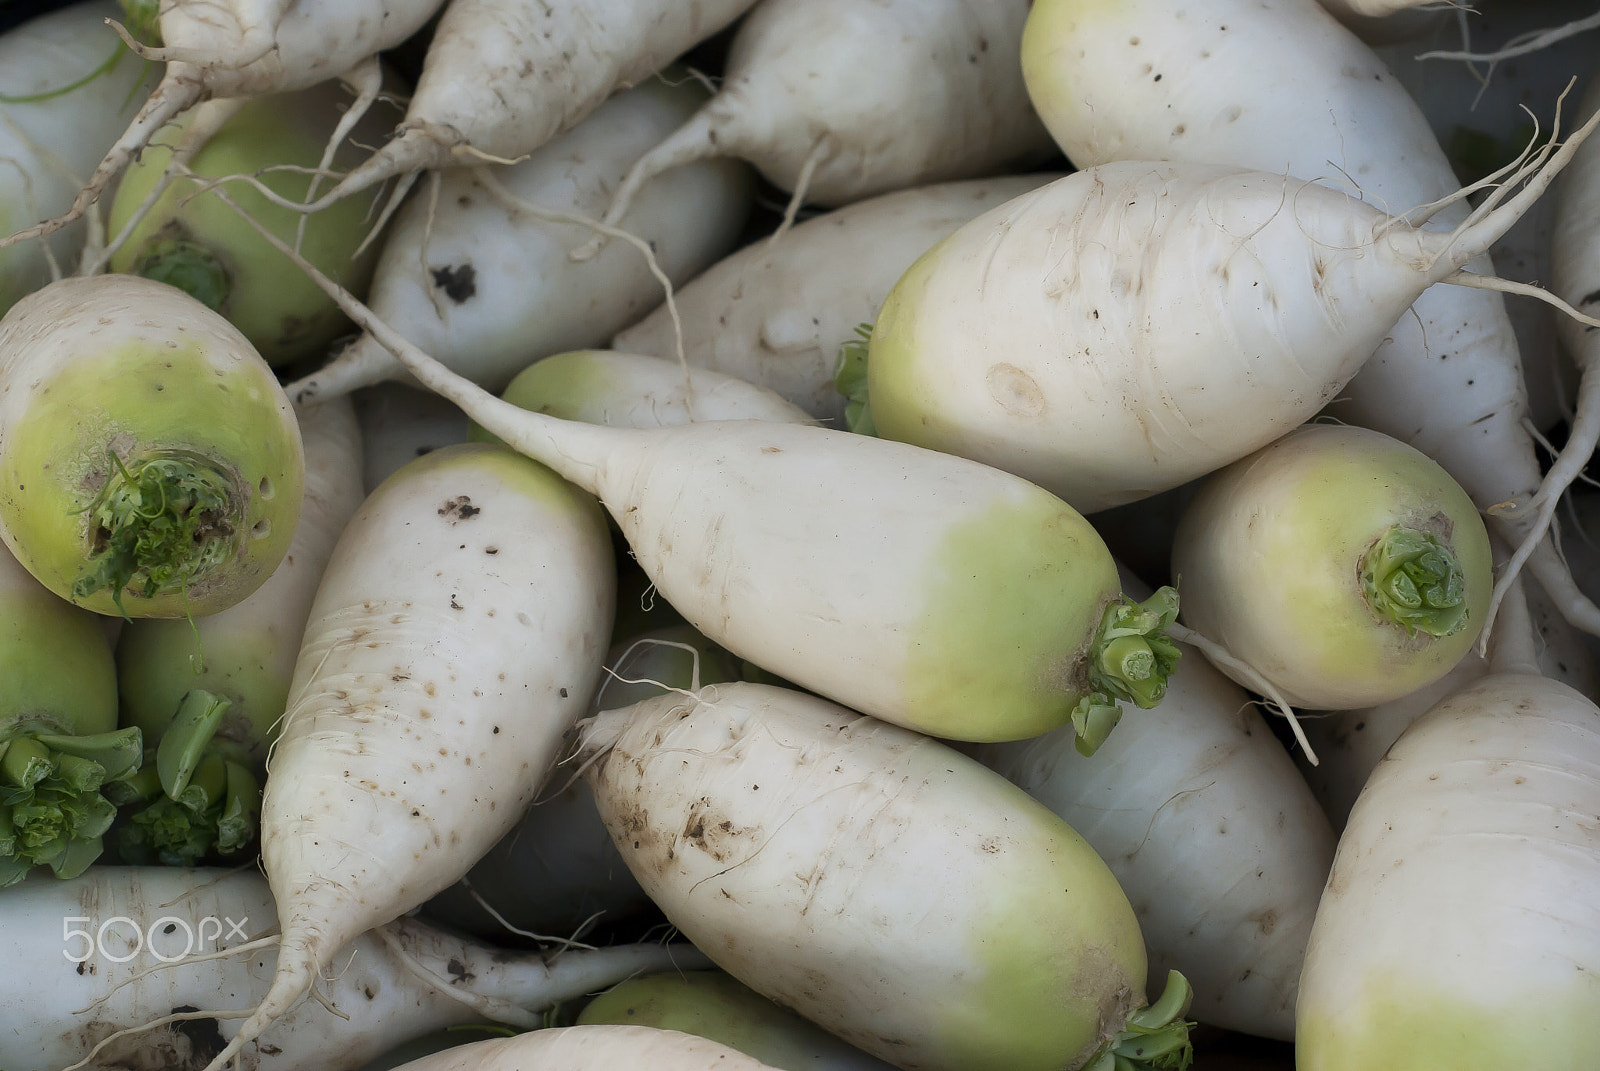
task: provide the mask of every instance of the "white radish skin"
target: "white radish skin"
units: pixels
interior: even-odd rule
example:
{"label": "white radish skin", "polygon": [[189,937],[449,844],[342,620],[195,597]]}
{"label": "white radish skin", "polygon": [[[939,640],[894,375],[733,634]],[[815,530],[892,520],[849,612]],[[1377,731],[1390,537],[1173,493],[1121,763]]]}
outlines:
{"label": "white radish skin", "polygon": [[[663,288],[639,249],[619,241],[588,263],[574,264],[567,254],[593,232],[577,224],[552,222],[503,202],[487,184],[494,182],[530,205],[590,218],[598,216],[630,164],[690,114],[705,95],[696,82],[672,86],[654,77],[602,105],[580,125],[516,165],[446,171],[436,197],[424,189],[399,212],[379,259],[369,301],[377,315],[427,352],[487,389],[499,391],[533,359],[601,344],[660,300]],[[710,161],[681,171],[653,187],[621,225],[653,247],[661,270],[675,284],[687,281],[733,247],[746,217],[751,185],[748,169],[734,161]],[[328,366],[288,386],[299,405],[406,374],[401,365],[370,336],[363,336]]]}
{"label": "white radish skin", "polygon": [[[723,421],[650,429],[619,429],[562,421],[497,399],[434,361],[302,259],[301,266],[425,385],[457,403],[484,429],[600,497],[656,588],[706,637],[771,672],[878,717],[955,739],[990,740],[1034,736],[1081,714],[1088,729],[1102,728],[1120,696],[1147,705],[1157,702],[1168,671],[1161,635],[1175,604],[1136,608],[1119,595],[1114,564],[1094,530],[1062,501],[1017,477],[963,459],[874,438],[820,428],[755,421]],[[1135,661],[1104,657],[1113,625],[1135,632],[1114,640]]]}
{"label": "white radish skin", "polygon": [[204,3],[161,0],[160,30],[165,47],[141,50],[153,58],[169,60],[160,84],[103,158],[66,213],[0,239],[0,249],[21,240],[49,233],[81,216],[163,124],[202,100],[259,96],[302,89],[341,75],[380,51],[395,46],[420,29],[444,0],[216,0]]}
{"label": "white radish skin", "polygon": [[1314,424],[1303,426],[1209,477],[1181,520],[1172,545],[1172,568],[1184,591],[1184,622],[1265,677],[1295,706],[1348,710],[1399,699],[1449,672],[1470,650],[1481,629],[1493,582],[1490,538],[1470,498],[1437,463],[1400,441],[1364,428]]}
{"label": "white radish skin", "polygon": [[408,110],[397,136],[317,203],[319,207],[398,175],[455,165],[519,159],[580,122],[619,88],[638,84],[699,42],[723,29],[752,5],[753,0],[634,0],[576,0],[556,6],[541,0],[453,0],[436,29]]}
{"label": "white radish skin", "polygon": [[491,1039],[458,1046],[402,1065],[394,1071],[555,1071],[612,1071],[622,1068],[646,1068],[661,1071],[770,1071],[770,1066],[726,1046],[690,1034],[641,1026],[598,1025],[543,1029],[508,1038]]}
{"label": "white radish skin", "polygon": [[152,744],[173,717],[185,692],[202,687],[235,703],[218,735],[238,742],[258,761],[265,760],[270,728],[283,713],[302,636],[321,577],[346,524],[363,499],[361,437],[352,406],[346,401],[297,414],[306,456],[306,482],[299,521],[284,559],[264,584],[239,604],[198,619],[140,619],[124,629],[117,648],[123,724],[139,724]]}
{"label": "white radish skin", "polygon": [[[1216,0],[1201,11],[1172,0],[1131,0],[1113,5],[1090,5],[1078,0],[1042,0],[1034,8],[1024,39],[1024,69],[1035,106],[1069,157],[1081,168],[1113,160],[1175,159],[1262,169],[1359,189],[1368,201],[1398,214],[1453,194],[1459,184],[1421,112],[1369,49],[1310,0]],[[1346,388],[1336,411],[1341,419],[1390,434],[1438,460],[1483,509],[1507,502],[1526,503],[1541,481],[1533,442],[1523,425],[1528,403],[1513,330],[1498,294],[1453,287],[1427,291],[1408,316],[1397,316],[1381,345]],[[1527,564],[1569,618],[1586,631],[1600,632],[1600,609],[1577,591],[1548,538],[1535,546]],[[1533,530],[1530,510],[1519,508],[1490,515],[1497,533],[1515,548]],[[1459,204],[1436,215],[1437,225],[1454,226],[1466,210]],[[1485,258],[1467,265],[1474,272],[1493,274]]]}
{"label": "white radish skin", "polygon": [[1284,175],[1212,165],[1129,161],[1099,165],[1024,195],[966,225],[922,257],[894,287],[874,328],[868,362],[871,411],[880,434],[972,458],[1016,473],[1056,493],[1085,513],[1116,506],[1178,485],[1236,460],[1298,426],[1335,397],[1415,297],[1474,258],[1536,198],[1555,173],[1544,171],[1513,199],[1456,235],[1410,227],[1341,192]]}
{"label": "white radish skin", "polygon": [[[833,384],[840,346],[855,338],[858,325],[873,322],[893,284],[921,254],[969,220],[1059,176],[1046,174],[996,178],[918,187],[867,199],[796,225],[777,241],[749,245],[707,269],[675,294],[685,357],[689,364],[716,370],[768,387],[833,427],[842,427],[846,401]],[[616,334],[611,345],[621,351],[674,357],[678,339],[671,313],[664,304],[640,322]]]}
{"label": "white radish skin", "polygon": [[604,220],[616,224],[636,193],[658,174],[687,162],[719,154],[747,158],[776,186],[816,204],[838,205],[903,188],[982,175],[1039,162],[1053,154],[1054,146],[1028,101],[1018,57],[1029,0],[763,0],[740,26],[730,47],[722,89],[698,115],[633,167]]}
{"label": "white radish skin", "polygon": [[[6,891],[7,922],[0,934],[0,950],[31,970],[12,973],[0,993],[0,1060],[7,1068],[55,1071],[85,1058],[92,1047],[119,1030],[136,1030],[102,1048],[93,1067],[159,1066],[170,1071],[197,1071],[240,1021],[203,1017],[140,1031],[136,1029],[183,1007],[230,1012],[260,1000],[272,981],[271,956],[262,950],[163,967],[160,960],[230,948],[274,930],[276,913],[266,880],[252,870],[191,870],[167,867],[97,867],[70,881],[31,879]],[[337,968],[319,990],[344,1018],[314,1000],[303,1003],[246,1055],[244,1066],[259,1071],[289,1071],[300,1068],[354,1069],[405,1040],[448,1026],[483,1020],[496,1001],[530,1018],[545,1008],[644,971],[702,962],[690,948],[644,945],[565,953],[551,960],[538,953],[509,953],[444,934],[409,918],[355,940],[335,954]],[[66,931],[87,930],[92,937],[106,925],[98,948]],[[418,969],[445,981],[448,991],[424,980]],[[150,941],[135,953],[133,928]],[[210,1036],[212,1047],[191,1041]],[[161,968],[131,982],[136,973]]]}
{"label": "white radish skin", "polygon": [[[1404,697],[1366,709],[1332,712],[1326,717],[1302,717],[1302,723],[1320,761],[1316,767],[1302,764],[1301,771],[1336,830],[1342,829],[1367,777],[1406,727],[1442,699],[1489,674],[1490,661],[1473,650],[1440,679]],[[1600,692],[1600,678],[1582,636],[1557,615],[1537,586],[1525,591],[1519,583],[1508,598],[1506,614],[1496,631],[1496,645],[1512,642],[1517,629],[1532,630],[1519,641],[1532,643],[1541,673],[1587,696]],[[1526,595],[1527,622],[1520,607],[1509,612]]]}
{"label": "white radish skin", "polygon": [[[1555,216],[1551,233],[1551,278],[1553,291],[1570,304],[1592,315],[1600,308],[1600,187],[1600,157],[1593,150],[1577,154],[1572,175],[1557,186]],[[1561,343],[1576,365],[1581,377],[1570,434],[1540,493],[1542,507],[1552,514],[1564,491],[1580,477],[1600,442],[1600,332],[1563,315],[1556,324]],[[1600,77],[1590,81],[1580,108],[1584,116],[1600,110]]]}
{"label": "white radish skin", "polygon": [[1133,911],[1104,863],[1066,824],[1000,777],[932,739],[864,717],[802,692],[731,682],[689,696],[667,695],[595,717],[585,730],[581,751],[602,817],[633,873],[675,926],[730,975],[875,1056],[918,1069],[1080,1069],[1144,1002],[1145,952]]}
{"label": "white radish skin", "polygon": [[502,397],[524,408],[569,420],[620,427],[647,428],[717,420],[756,420],[810,425],[816,423],[807,413],[770,390],[709,369],[686,367],[670,359],[603,350],[586,350],[550,356],[529,366],[509,384]]}
{"label": "white radish skin", "polygon": [[[80,185],[141,104],[153,81],[141,60],[125,51],[113,67],[69,93],[27,103],[0,102],[0,235],[7,235],[33,221],[67,210]],[[0,37],[0,97],[20,98],[50,93],[91,74],[122,45],[103,20],[121,11],[112,0],[77,4],[34,19]],[[53,236],[48,243],[31,243],[0,252],[0,316],[15,301],[51,280],[50,255],[61,269],[68,272],[86,237],[82,225]]]}
{"label": "white radish skin", "polygon": [[[1293,763],[1244,692],[1187,647],[1182,663],[1159,707],[1130,714],[1093,757],[1079,755],[1068,732],[1056,731],[1032,740],[982,746],[972,753],[1051,809],[1087,840],[1108,865],[1135,909],[1149,953],[1149,978],[1163,978],[1168,968],[1180,971],[1195,989],[1190,1016],[1209,1025],[1293,1041],[1295,993],[1307,939],[1333,856],[1335,838],[1327,819]],[[1122,569],[1125,590],[1139,595],[1141,584]]]}
{"label": "white radish skin", "polygon": [[470,421],[454,404],[434,393],[396,382],[387,382],[357,391],[352,395],[362,434],[364,463],[364,489],[369,493],[401,466],[437,448],[467,441]]}
{"label": "white radish skin", "polygon": [[[1556,0],[1528,0],[1516,4],[1499,3],[1480,13],[1447,13],[1426,37],[1374,50],[1420,108],[1459,178],[1471,180],[1526,147],[1532,129],[1549,130],[1556,117],[1558,101],[1575,76],[1580,88],[1600,65],[1592,41],[1578,37],[1544,49],[1536,60],[1495,64],[1491,71],[1479,65],[1423,57],[1427,50],[1461,48],[1465,40],[1475,49],[1493,51],[1524,32],[1560,22],[1573,5]],[[1512,298],[1504,303],[1521,351],[1531,416],[1538,428],[1547,432],[1567,417],[1579,377],[1557,342],[1557,324],[1565,314],[1542,301]],[[1550,261],[1553,220],[1560,194],[1554,190],[1490,249],[1497,275],[1508,280],[1547,286],[1552,282]],[[1570,93],[1559,108],[1565,118],[1578,115]],[[1488,73],[1488,88],[1479,80]]]}
{"label": "white radish skin", "polygon": [[1406,730],[1374,771],[1350,815],[1311,935],[1297,1009],[1297,1066],[1304,1071],[1353,1071],[1383,1066],[1478,1071],[1524,1065],[1548,1071],[1579,1071],[1592,1066],[1600,1035],[1600,844],[1600,712],[1591,700],[1560,684],[1530,673],[1497,672],[1442,701]]}
{"label": "white radish skin", "polygon": [[399,471],[369,497],[344,531],[313,605],[278,741],[269,760],[261,817],[262,862],[277,901],[283,932],[275,984],[224,1055],[257,1036],[305,995],[338,946],[418,905],[458,879],[521,817],[556,756],[563,732],[585,708],[597,681],[614,610],[615,571],[604,521],[594,503],[542,468],[499,447],[467,444],[434,452]]}

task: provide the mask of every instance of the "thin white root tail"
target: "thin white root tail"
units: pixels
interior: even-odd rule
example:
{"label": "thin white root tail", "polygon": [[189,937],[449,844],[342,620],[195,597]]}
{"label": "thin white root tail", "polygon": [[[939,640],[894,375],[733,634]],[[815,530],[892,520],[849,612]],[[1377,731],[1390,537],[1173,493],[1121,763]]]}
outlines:
{"label": "thin white root tail", "polygon": [[1600,27],[1600,12],[1584,18],[1573,20],[1558,26],[1517,35],[1508,40],[1505,46],[1494,52],[1476,52],[1469,50],[1433,50],[1419,54],[1415,59],[1422,60],[1434,59],[1493,64],[1544,49],[1578,34]]}
{"label": "thin white root tail", "polygon": [[566,426],[557,440],[546,423],[529,419],[538,416],[492,394],[437,361],[383,321],[372,310],[298,254],[290,246],[245,213],[230,197],[218,190],[218,199],[242,218],[270,244],[291,260],[366,333],[396,357],[421,385],[453,403],[485,429],[520,452],[539,458],[564,478],[586,488],[594,485],[598,461],[572,457],[568,451],[577,446],[598,447],[597,440],[615,435],[617,430],[580,425]]}
{"label": "thin white root tail", "polygon": [[[671,135],[637,160],[622,181],[600,221],[605,227],[614,228],[628,211],[643,185],[652,178],[674,168],[720,155],[728,151],[727,134],[708,103]],[[597,236],[571,252],[570,256],[573,261],[586,261],[598,253],[609,233],[596,227],[599,232]]]}
{"label": "thin white root tail", "polygon": [[1173,623],[1165,631],[1171,639],[1194,646],[1215,666],[1230,678],[1262,695],[1286,717],[1296,740],[1304,750],[1308,762],[1313,766],[1319,765],[1319,760],[1295,712],[1274,685],[1247,663],[1235,656],[1224,647],[1184,625]]}
{"label": "thin white root tail", "polygon": [[767,248],[769,252],[775,247],[778,241],[792,229],[802,207],[816,170],[824,158],[831,152],[832,136],[823,136],[813,148],[797,177],[795,187],[787,204],[779,225],[768,239]]}
{"label": "thin white root tail", "polygon": [[[1586,369],[1581,381],[1569,439],[1557,455],[1534,495],[1527,501],[1492,514],[1508,528],[1515,549],[1494,585],[1478,646],[1479,653],[1486,655],[1496,614],[1507,593],[1550,530],[1561,498],[1572,484],[1578,480],[1600,441],[1600,383],[1593,382]],[[1591,327],[1600,327],[1600,319],[1588,316],[1558,296],[1538,286],[1462,271],[1455,272],[1442,281],[1454,284],[1537,298],[1546,302],[1577,321]],[[1579,622],[1585,618],[1600,626],[1600,609],[1573,586],[1565,598],[1549,591],[1573,626],[1592,633],[1594,629]]]}
{"label": "thin white root tail", "polygon": [[199,79],[181,68],[170,68],[167,75],[107,154],[78,194],[71,208],[64,214],[38,223],[0,239],[0,249],[25,241],[48,235],[82,218],[90,205],[95,202],[162,126],[197,102],[202,94]]}
{"label": "thin white root tail", "polygon": [[453,127],[424,123],[404,129],[354,170],[345,175],[335,187],[319,199],[301,206],[302,211],[319,211],[338,201],[399,176],[412,176],[422,171],[446,167],[455,162],[453,150],[465,140]]}
{"label": "thin white root tail", "polygon": [[128,240],[156,203],[170,187],[174,179],[187,171],[187,165],[210,140],[247,102],[244,97],[208,100],[197,106],[177,145],[173,147],[168,165],[157,182],[146,195],[116,235],[92,254],[86,249],[78,274],[85,277],[97,274],[104,270],[109,261]]}
{"label": "thin white root tail", "polygon": [[400,963],[417,978],[429,987],[449,996],[489,1019],[528,1030],[540,1028],[543,1024],[541,1015],[505,1000],[465,990],[452,984],[449,979],[430,969],[401,945],[391,926],[383,926],[374,931]]}
{"label": "thin white root tail", "polygon": [[[382,90],[382,67],[378,57],[375,53],[341,76],[341,80],[356,90],[356,98],[337,124],[325,147],[318,164],[318,173],[313,175],[304,200],[307,204],[313,202],[323,175],[331,168],[339,147],[377,100]],[[301,250],[305,228],[310,218],[306,214],[297,223],[294,247],[297,252]]]}
{"label": "thin white root tail", "polygon": [[295,955],[285,964],[285,948],[280,939],[280,951],[276,974],[266,996],[248,1016],[236,1015],[229,1017],[245,1019],[238,1032],[206,1066],[205,1071],[220,1071],[243,1050],[244,1046],[255,1040],[270,1026],[285,1015],[312,991],[316,976],[315,955],[302,945],[288,950]]}
{"label": "thin white root tail", "polygon": [[123,1037],[146,1032],[172,1023],[200,1019],[238,1019],[248,1015],[249,1011],[232,1009],[217,1010],[201,1010],[189,1012],[175,1012],[157,1018],[140,1025],[119,1030],[109,1035],[96,1044],[80,1061],[66,1067],[61,1071],[81,1071],[86,1068],[95,1067],[94,1060],[105,1048]]}
{"label": "thin white root tail", "polygon": [[475,174],[492,196],[504,206],[553,222],[572,224],[589,228],[602,236],[622,240],[635,247],[645,259],[651,274],[663,288],[665,302],[674,330],[676,356],[687,377],[688,371],[682,322],[675,298],[675,289],[671,280],[660,266],[654,251],[649,243],[603,219],[598,221],[580,214],[541,207],[521,199],[506,187],[492,169],[485,167],[478,170]]}

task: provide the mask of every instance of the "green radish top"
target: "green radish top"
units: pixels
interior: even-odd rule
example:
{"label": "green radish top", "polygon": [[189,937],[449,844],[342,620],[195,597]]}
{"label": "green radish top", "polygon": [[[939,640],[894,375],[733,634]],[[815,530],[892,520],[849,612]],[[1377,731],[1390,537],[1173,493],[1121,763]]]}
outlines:
{"label": "green radish top", "polygon": [[296,420],[272,372],[232,326],[175,288],[127,276],[63,279],[17,303],[0,325],[0,537],[26,568],[55,594],[106,615],[175,617],[213,613],[237,602],[267,579],[286,551],[298,520],[304,477],[303,449]]}
{"label": "green radish top", "polygon": [[1397,699],[1440,678],[1467,654],[1482,628],[1494,579],[1488,532],[1471,498],[1439,465],[1412,447],[1381,433],[1353,427],[1312,423],[1208,477],[1187,508],[1173,539],[1173,569],[1183,590],[1186,623],[1267,677],[1291,703],[1321,709],[1358,709]]}
{"label": "green radish top", "polygon": [[138,728],[117,729],[117,694],[110,650],[94,616],[51,595],[0,547],[0,887],[19,881],[36,865],[49,865],[61,877],[74,877],[101,854],[101,838],[111,824],[116,807],[101,791],[132,775],[142,758],[142,738]]}
{"label": "green radish top", "polygon": [[[316,356],[349,327],[348,321],[309,279],[215,198],[196,194],[197,181],[179,177],[162,193],[109,263],[113,271],[136,274],[176,286],[231,320],[272,365]],[[305,173],[265,168],[287,165],[315,168],[349,97],[334,81],[296,92],[244,103],[195,153],[188,166],[203,178],[252,173],[276,194],[295,200],[304,199],[314,180]],[[247,211],[297,246],[305,257],[358,294],[364,293],[376,264],[377,243],[355,255],[370,228],[371,195],[357,196],[308,216],[274,204],[254,189],[233,183],[229,194]],[[149,146],[123,176],[109,214],[109,232],[117,234],[160,181],[173,155],[170,148],[159,143]],[[357,126],[356,139],[376,139],[392,117],[382,103]],[[191,115],[175,122],[176,142],[193,122]]]}

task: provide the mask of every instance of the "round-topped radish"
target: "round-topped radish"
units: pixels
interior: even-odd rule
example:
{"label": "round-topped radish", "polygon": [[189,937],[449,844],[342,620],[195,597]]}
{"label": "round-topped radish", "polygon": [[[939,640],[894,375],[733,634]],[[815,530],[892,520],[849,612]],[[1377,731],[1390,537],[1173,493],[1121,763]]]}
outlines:
{"label": "round-topped radish", "polygon": [[241,600],[266,580],[282,559],[296,530],[304,478],[303,445],[287,398],[267,365],[233,325],[178,289],[138,277],[114,275],[63,279],[19,301],[0,323],[0,537],[29,571],[56,594],[101,613],[164,617],[212,614]]}
{"label": "round-topped radish", "polygon": [[1400,698],[1442,677],[1469,652],[1481,629],[1493,582],[1488,533],[1470,498],[1438,464],[1413,448],[1376,431],[1333,425],[1307,425],[1210,477],[1188,508],[1173,540],[1173,572],[1183,592],[1185,622],[1266,677],[1294,704],[1325,709],[1361,708]]}

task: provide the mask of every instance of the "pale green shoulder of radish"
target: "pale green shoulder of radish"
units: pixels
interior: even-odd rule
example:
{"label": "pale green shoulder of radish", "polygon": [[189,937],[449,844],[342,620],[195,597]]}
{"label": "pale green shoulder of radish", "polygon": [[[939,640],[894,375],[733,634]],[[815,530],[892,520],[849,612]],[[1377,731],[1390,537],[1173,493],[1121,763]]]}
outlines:
{"label": "pale green shoulder of radish", "polygon": [[261,357],[228,321],[173,287],[128,275],[63,279],[17,303],[0,323],[0,535],[26,568],[54,593],[101,613],[131,616],[198,616],[230,607],[261,585],[281,561],[296,530],[304,482],[304,455],[299,429],[282,389]]}

